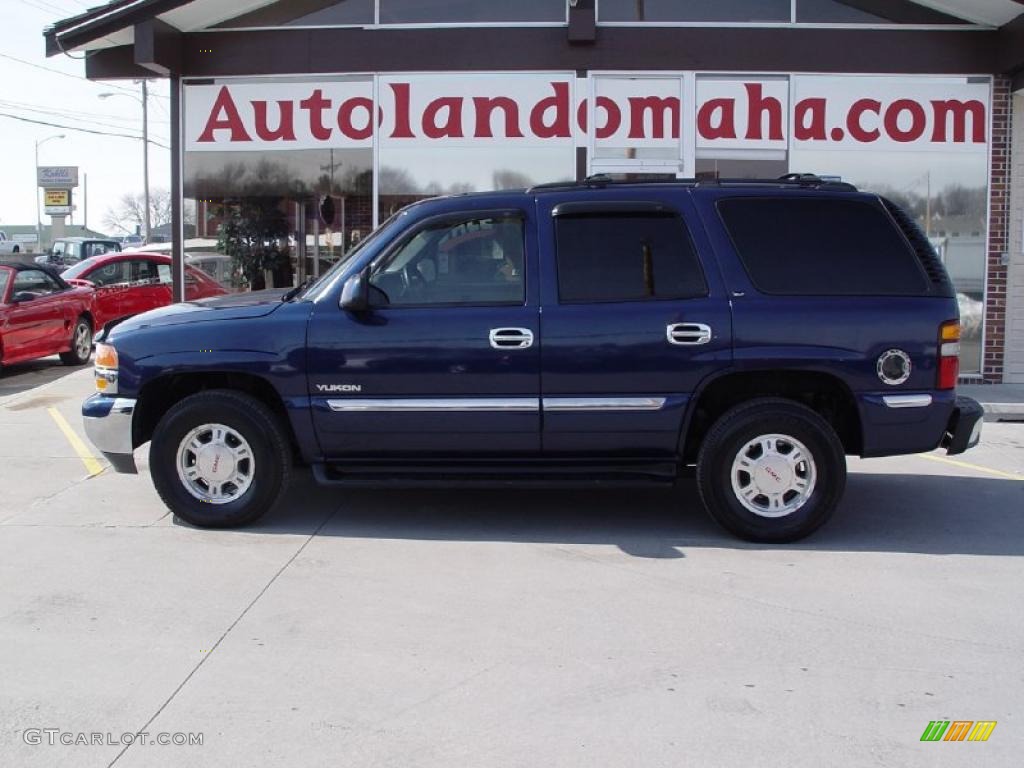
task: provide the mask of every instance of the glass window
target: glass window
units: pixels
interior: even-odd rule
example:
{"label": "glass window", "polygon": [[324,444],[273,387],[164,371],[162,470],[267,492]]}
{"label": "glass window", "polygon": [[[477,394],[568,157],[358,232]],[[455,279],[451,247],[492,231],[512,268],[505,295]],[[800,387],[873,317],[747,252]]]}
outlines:
{"label": "glass window", "polygon": [[798,0],[796,10],[796,22],[811,23],[888,24],[963,24],[968,22],[926,7],[922,4],[903,0],[887,0],[883,3],[878,2],[866,3],[845,2],[841,0]]}
{"label": "glass window", "polygon": [[499,22],[566,22],[566,0],[518,0],[514,2],[502,2],[494,0],[380,0],[380,23],[476,23]]}
{"label": "glass window", "polygon": [[131,283],[152,284],[159,283],[159,276],[156,263],[148,260],[134,260],[130,262]]}
{"label": "glass window", "polygon": [[449,219],[427,225],[413,235],[376,267],[370,280],[372,302],[379,306],[426,305],[480,305],[521,304],[525,297],[524,226],[519,215],[462,220],[456,223]]}
{"label": "glass window", "polygon": [[784,198],[732,198],[719,201],[718,209],[742,262],[756,287],[764,293],[787,295],[923,295],[929,292],[930,286],[918,258],[886,213],[879,206],[855,200],[788,197]]}
{"label": "glass window", "polygon": [[128,261],[116,261],[102,266],[90,272],[86,278],[99,287],[128,282]]}
{"label": "glass window", "polygon": [[684,3],[677,0],[600,0],[598,7],[599,21],[608,22],[789,22],[791,18],[791,0],[688,0]]}
{"label": "glass window", "polygon": [[168,285],[172,283],[172,274],[170,265],[161,263],[157,265],[158,273],[158,280],[161,285]]}
{"label": "glass window", "polygon": [[48,295],[61,290],[55,279],[41,270],[22,270],[17,272],[13,282],[13,291],[12,295],[21,292],[27,292],[33,294],[37,298]]}
{"label": "glass window", "polygon": [[233,28],[291,26],[357,26],[374,24],[374,0],[307,0],[301,3],[294,0],[279,0],[265,6],[215,25],[216,28]]}
{"label": "glass window", "polygon": [[8,283],[10,278],[10,271],[5,269],[0,269],[0,301],[3,301]]}
{"label": "glass window", "polygon": [[705,295],[707,290],[702,271],[686,226],[679,216],[628,213],[618,214],[599,213],[556,217],[557,264],[560,301],[565,302],[600,302],[687,298]]}

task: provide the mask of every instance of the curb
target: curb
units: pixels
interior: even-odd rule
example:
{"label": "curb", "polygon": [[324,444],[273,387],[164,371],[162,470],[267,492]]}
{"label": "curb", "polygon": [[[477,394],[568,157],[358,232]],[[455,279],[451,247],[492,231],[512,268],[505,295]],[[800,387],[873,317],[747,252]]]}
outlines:
{"label": "curb", "polygon": [[1024,403],[993,403],[983,402],[981,405],[985,413],[986,420],[1024,421]]}

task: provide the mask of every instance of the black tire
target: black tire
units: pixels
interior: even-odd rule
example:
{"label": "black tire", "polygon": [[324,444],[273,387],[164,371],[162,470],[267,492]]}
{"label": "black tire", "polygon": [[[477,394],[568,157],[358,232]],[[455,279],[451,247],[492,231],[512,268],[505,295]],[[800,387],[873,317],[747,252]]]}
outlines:
{"label": "black tire", "polygon": [[[712,518],[728,531],[745,540],[766,543],[784,543],[804,538],[820,527],[833,513],[844,492],[846,480],[845,451],[835,431],[820,415],[804,405],[781,398],[759,398],[732,408],[717,420],[706,435],[698,457],[697,482],[702,501]],[[734,490],[732,474],[733,462],[749,442],[771,434],[787,435],[802,443],[810,454],[815,481],[809,494],[796,510],[778,517],[768,517],[750,510]],[[744,482],[753,484],[756,474],[741,475],[740,490],[744,489]],[[767,496],[758,495],[750,504],[762,506]],[[780,441],[775,445],[792,450],[792,446]],[[799,492],[794,491],[792,499],[799,499]]]}
{"label": "black tire", "polygon": [[[72,331],[70,342],[71,349],[67,352],[60,353],[60,358],[63,364],[71,366],[79,366],[88,362],[91,356],[93,331],[90,321],[84,315],[78,317]],[[79,333],[85,334],[83,343],[79,343]]]}
{"label": "black tire", "polygon": [[[150,471],[156,490],[167,507],[181,519],[195,526],[215,528],[242,526],[256,521],[277,503],[289,485],[292,462],[289,441],[279,420],[266,405],[252,396],[232,390],[208,390],[188,397],[175,404],[160,420],[154,431],[149,452]],[[179,476],[177,464],[179,445],[195,429],[207,423],[226,426],[245,439],[252,451],[252,482],[239,497],[225,503],[213,503],[196,498]]]}

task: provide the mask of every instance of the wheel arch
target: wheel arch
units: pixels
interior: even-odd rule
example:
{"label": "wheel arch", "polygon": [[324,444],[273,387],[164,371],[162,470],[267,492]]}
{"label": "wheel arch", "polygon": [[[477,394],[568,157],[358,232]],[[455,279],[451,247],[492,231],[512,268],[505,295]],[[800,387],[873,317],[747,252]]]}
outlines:
{"label": "wheel arch", "polygon": [[859,409],[852,391],[840,377],[828,372],[804,369],[756,369],[742,371],[728,370],[706,380],[695,394],[684,423],[680,441],[680,455],[685,464],[695,463],[702,442],[708,431],[718,418],[734,406],[751,399],[763,397],[779,397],[806,405],[828,421],[836,431],[847,455],[859,455],[863,450],[863,435]]}
{"label": "wheel arch", "polygon": [[170,373],[156,377],[142,387],[137,398],[132,427],[132,444],[136,447],[150,440],[159,421],[173,405],[186,397],[208,390],[232,390],[246,393],[263,402],[272,412],[287,436],[295,455],[298,448],[296,437],[282,398],[270,382],[256,374],[228,371],[203,371],[191,373]]}

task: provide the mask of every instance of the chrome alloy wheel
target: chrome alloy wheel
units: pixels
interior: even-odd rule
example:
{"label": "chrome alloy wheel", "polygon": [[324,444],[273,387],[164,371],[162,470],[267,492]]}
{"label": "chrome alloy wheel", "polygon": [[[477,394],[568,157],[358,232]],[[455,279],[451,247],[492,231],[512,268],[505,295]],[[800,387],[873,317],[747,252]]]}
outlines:
{"label": "chrome alloy wheel", "polygon": [[221,424],[203,424],[188,432],[178,446],[176,463],[179,479],[191,495],[205,502],[223,504],[234,501],[242,496],[250,486],[254,477],[255,465],[253,453],[249,444],[236,430]]}
{"label": "chrome alloy wheel", "polygon": [[779,434],[765,434],[750,440],[737,453],[733,461],[730,474],[733,491],[738,501],[748,510],[761,517],[778,518],[794,513],[805,504],[813,492],[816,481],[816,468],[813,457],[805,445],[791,436]]}
{"label": "chrome alloy wheel", "polygon": [[81,360],[87,360],[91,354],[92,339],[91,338],[91,331],[89,327],[86,323],[82,322],[76,326],[73,344],[76,353]]}

